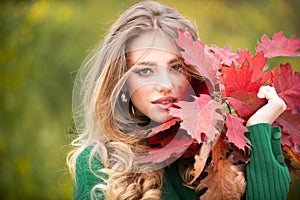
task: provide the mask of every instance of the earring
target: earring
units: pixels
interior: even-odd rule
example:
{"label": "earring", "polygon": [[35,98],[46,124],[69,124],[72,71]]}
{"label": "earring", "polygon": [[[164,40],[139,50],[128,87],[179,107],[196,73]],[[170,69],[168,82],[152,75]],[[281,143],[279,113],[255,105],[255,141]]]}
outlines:
{"label": "earring", "polygon": [[131,111],[134,116],[135,114],[135,109],[133,105],[131,105]]}
{"label": "earring", "polygon": [[126,103],[127,101],[128,103],[128,100],[124,92],[123,94],[122,92],[121,97],[122,102]]}

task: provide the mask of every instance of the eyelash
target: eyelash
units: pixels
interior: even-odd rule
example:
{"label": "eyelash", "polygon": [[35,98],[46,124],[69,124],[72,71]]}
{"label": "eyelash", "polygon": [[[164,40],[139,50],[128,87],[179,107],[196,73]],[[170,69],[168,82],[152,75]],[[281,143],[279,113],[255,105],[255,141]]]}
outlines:
{"label": "eyelash", "polygon": [[[153,73],[153,70],[150,68],[143,68],[139,69],[133,70],[135,71],[133,72],[141,76],[146,76],[150,74],[151,73]],[[170,71],[181,72],[183,69],[183,64],[176,64],[170,67]]]}
{"label": "eyelash", "polygon": [[[181,72],[183,69],[183,65],[181,64],[176,64],[170,67],[170,68],[176,71]],[[177,69],[176,70],[176,68],[177,68]]]}
{"label": "eyelash", "polygon": [[[149,74],[149,72],[153,72],[152,69],[148,68],[141,68],[143,69],[138,69],[134,71],[136,74],[143,76]],[[146,71],[148,72],[145,72]]]}

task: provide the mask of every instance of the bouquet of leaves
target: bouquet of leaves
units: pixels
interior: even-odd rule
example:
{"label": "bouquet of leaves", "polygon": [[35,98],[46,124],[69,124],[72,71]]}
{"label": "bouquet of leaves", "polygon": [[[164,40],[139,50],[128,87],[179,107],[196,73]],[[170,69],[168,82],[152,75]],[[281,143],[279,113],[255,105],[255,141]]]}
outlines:
{"label": "bouquet of leaves", "polygon": [[[172,128],[175,123],[180,123],[180,129],[187,133],[171,139],[165,134],[158,134],[149,140],[151,144],[170,142],[169,146],[163,143],[164,148],[153,149],[148,155],[142,158],[143,162],[164,162],[171,157],[182,156],[181,151],[185,148],[200,144],[200,148],[193,148],[198,152],[194,156],[195,161],[192,173],[193,179],[189,184],[193,184],[204,170],[208,175],[200,181],[202,186],[208,188],[201,198],[206,199],[215,192],[221,192],[223,186],[217,182],[231,185],[236,193],[243,192],[245,184],[239,178],[240,170],[236,168],[240,161],[247,162],[247,156],[252,146],[243,133],[248,131],[244,122],[268,101],[258,98],[257,93],[262,85],[269,85],[274,87],[281,98],[285,101],[287,108],[275,121],[273,125],[282,127],[282,147],[286,162],[291,172],[295,172],[299,169],[300,159],[300,72],[293,72],[292,66],[288,63],[269,69],[267,65],[267,60],[279,56],[300,56],[300,38],[292,37],[288,40],[282,32],[274,34],[272,40],[266,35],[262,35],[261,42],[257,43],[256,53],[252,56],[249,50],[238,50],[233,53],[228,45],[221,49],[214,45],[208,46],[199,39],[194,40],[189,32],[179,30],[176,42],[183,50],[181,54],[187,64],[196,66],[199,71],[209,82],[212,88],[210,94],[201,94],[193,97],[195,101],[179,101],[176,108],[170,108],[170,114],[176,118],[152,129],[152,135]],[[207,167],[206,161],[210,155],[212,159]],[[236,185],[241,185],[241,188],[233,188]],[[240,184],[232,183],[240,180]],[[221,128],[226,126],[225,131]],[[209,189],[214,187],[214,191]]]}

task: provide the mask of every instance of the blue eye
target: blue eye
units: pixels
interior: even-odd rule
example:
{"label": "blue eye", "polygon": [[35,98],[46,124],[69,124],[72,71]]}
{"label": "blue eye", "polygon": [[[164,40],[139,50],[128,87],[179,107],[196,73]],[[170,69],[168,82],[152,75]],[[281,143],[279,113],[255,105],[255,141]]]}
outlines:
{"label": "blue eye", "polygon": [[144,76],[149,74],[153,72],[150,68],[144,68],[140,69],[134,70],[135,73],[139,75]]}
{"label": "blue eye", "polygon": [[178,64],[171,66],[170,70],[178,72],[181,72],[183,69],[183,65],[181,64]]}

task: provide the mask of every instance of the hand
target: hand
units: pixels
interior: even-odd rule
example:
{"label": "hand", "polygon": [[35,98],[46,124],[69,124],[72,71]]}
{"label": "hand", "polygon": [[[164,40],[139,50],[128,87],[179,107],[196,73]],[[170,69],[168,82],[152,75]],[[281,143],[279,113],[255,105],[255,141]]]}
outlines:
{"label": "hand", "polygon": [[286,105],[284,101],[279,97],[274,87],[268,86],[262,86],[257,94],[258,99],[259,98],[266,98],[268,102],[268,103],[254,113],[248,120],[246,124],[246,126],[255,125],[253,124],[262,123],[267,123],[272,124],[281,113],[286,109]]}

